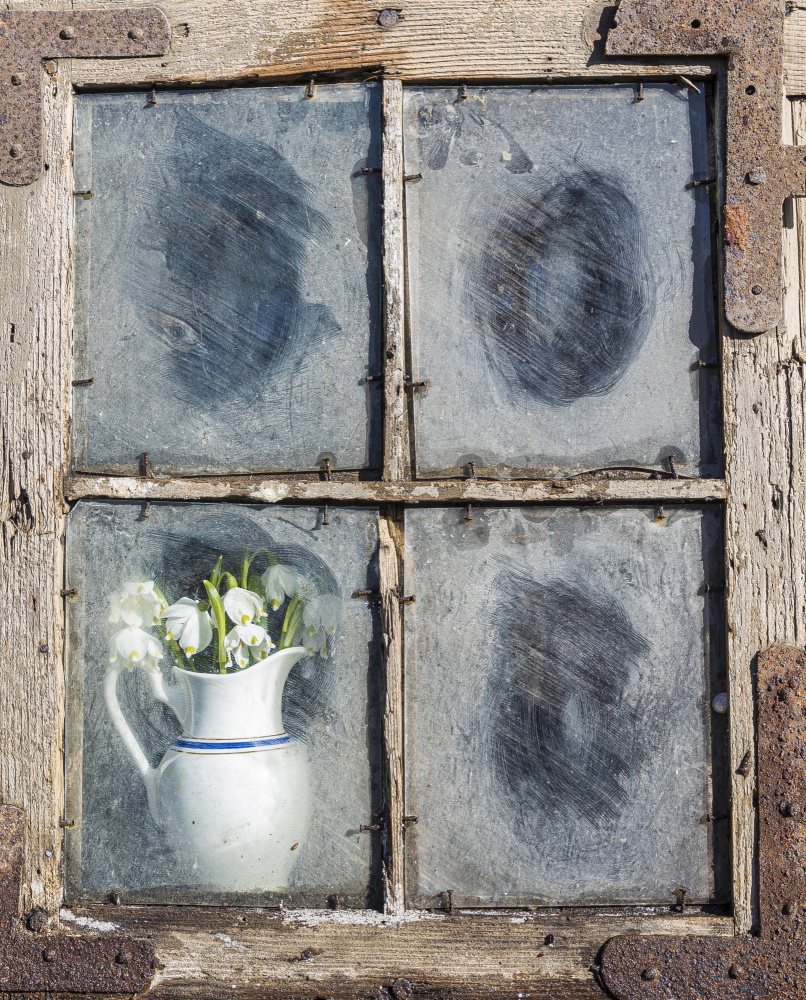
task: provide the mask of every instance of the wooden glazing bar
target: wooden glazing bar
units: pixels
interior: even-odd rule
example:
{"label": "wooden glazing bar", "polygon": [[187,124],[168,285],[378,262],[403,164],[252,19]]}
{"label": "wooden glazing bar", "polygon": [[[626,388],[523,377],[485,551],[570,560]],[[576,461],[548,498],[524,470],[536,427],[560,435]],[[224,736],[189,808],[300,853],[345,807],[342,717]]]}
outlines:
{"label": "wooden glazing bar", "polygon": [[382,114],[383,248],[384,302],[384,480],[396,481],[403,479],[406,472],[406,457],[408,453],[408,423],[406,393],[404,383],[406,358],[404,333],[405,305],[403,192],[404,183],[403,160],[402,83],[398,80],[383,79]]}
{"label": "wooden glazing bar", "polygon": [[724,480],[641,480],[489,481],[469,480],[460,482],[447,480],[390,483],[375,481],[322,481],[264,478],[257,476],[169,479],[83,475],[69,475],[64,479],[64,495],[67,500],[76,501],[83,498],[146,501],[231,500],[271,503],[287,501],[318,503],[324,502],[428,504],[462,502],[485,503],[642,503],[651,504],[722,501],[727,497]]}

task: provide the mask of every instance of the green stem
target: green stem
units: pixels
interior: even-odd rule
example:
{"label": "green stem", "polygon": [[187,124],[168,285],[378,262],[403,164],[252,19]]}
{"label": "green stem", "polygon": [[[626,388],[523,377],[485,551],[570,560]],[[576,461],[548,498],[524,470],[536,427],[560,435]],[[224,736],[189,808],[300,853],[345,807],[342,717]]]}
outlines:
{"label": "green stem", "polygon": [[203,582],[208,596],[213,613],[216,627],[218,632],[218,646],[219,672],[226,675],[227,656],[224,644],[226,629],[226,622],[223,604],[218,591],[211,581],[205,580]]}
{"label": "green stem", "polygon": [[[155,628],[161,639],[167,644],[177,666],[181,669],[185,669],[185,661],[182,654],[182,651],[175,639],[167,639],[166,635],[167,631],[167,625],[161,618]],[[155,584],[154,591],[157,596],[167,607],[170,603],[162,591]],[[195,671],[195,666],[191,663],[191,668]]]}
{"label": "green stem", "polygon": [[229,572],[226,572],[223,574],[228,590],[238,587],[238,582],[235,576]]}
{"label": "green stem", "polygon": [[244,589],[249,589],[248,586],[249,571],[251,564],[257,553],[250,554],[248,552],[244,557],[241,569],[241,587]]}
{"label": "green stem", "polygon": [[294,594],[289,603],[284,620],[280,640],[278,645],[278,649],[283,649],[292,646],[295,637],[301,622],[303,611],[303,607],[297,594]]}
{"label": "green stem", "polygon": [[220,555],[216,561],[210,576],[210,581],[213,587],[218,591],[220,584],[222,572],[223,555]]}
{"label": "green stem", "polygon": [[292,616],[295,615],[297,606],[299,602],[297,594],[294,594],[289,602],[282,626],[278,649],[286,648],[286,635],[291,622]]}

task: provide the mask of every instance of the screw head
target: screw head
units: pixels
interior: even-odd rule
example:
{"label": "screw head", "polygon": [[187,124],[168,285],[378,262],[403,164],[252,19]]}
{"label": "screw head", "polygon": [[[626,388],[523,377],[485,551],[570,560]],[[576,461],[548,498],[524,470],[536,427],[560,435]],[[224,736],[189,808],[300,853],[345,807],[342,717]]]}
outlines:
{"label": "screw head", "polygon": [[799,808],[796,803],[785,802],[781,805],[780,810],[781,814],[786,817],[793,818],[799,814]]}
{"label": "screw head", "polygon": [[125,950],[121,950],[121,951],[117,953],[115,958],[115,962],[119,965],[125,966],[130,964],[132,958],[131,953]]}
{"label": "screw head", "polygon": [[21,156],[23,152],[22,146],[15,144],[10,147],[9,151],[9,155],[14,158]]}
{"label": "screw head", "polygon": [[767,179],[766,171],[760,167],[753,167],[748,172],[746,176],[748,183],[755,185],[760,185],[765,183]]}
{"label": "screw head", "polygon": [[732,979],[737,980],[743,978],[745,974],[744,968],[741,965],[735,964],[731,965],[728,971],[728,976]]}
{"label": "screw head", "polygon": [[67,25],[61,29],[60,34],[60,38],[67,40],[71,40],[75,38],[76,31],[74,27],[70,25]]}
{"label": "screw head", "polygon": [[391,9],[384,9],[378,14],[377,22],[380,26],[389,28],[397,25],[400,19],[398,12]]}
{"label": "screw head", "polygon": [[648,968],[643,970],[641,974],[641,978],[646,981],[654,981],[658,979],[659,975],[659,971],[655,968]]}
{"label": "screw head", "polygon": [[142,39],[144,34],[142,29],[138,27],[134,27],[128,31],[128,38],[134,41],[138,41]]}
{"label": "screw head", "polygon": [[784,915],[789,916],[793,916],[797,913],[798,907],[798,902],[795,900],[787,900],[783,907],[783,911]]}
{"label": "screw head", "polygon": [[11,83],[15,86],[21,86],[25,81],[27,75],[23,72],[18,72],[11,75]]}
{"label": "screw head", "polygon": [[405,1000],[412,995],[412,985],[410,981],[404,978],[398,978],[392,983],[391,991],[396,1000]]}
{"label": "screw head", "polygon": [[27,926],[30,931],[35,932],[40,932],[46,928],[48,924],[48,915],[42,908],[35,908],[27,919]]}
{"label": "screw head", "polygon": [[713,711],[719,714],[727,714],[729,705],[728,696],[726,692],[720,692],[713,698],[712,703]]}
{"label": "screw head", "polygon": [[42,957],[45,962],[52,962],[56,961],[57,956],[55,950],[49,948],[45,948],[42,953]]}
{"label": "screw head", "polygon": [[758,285],[754,285],[751,290],[753,295],[760,295],[763,291],[762,287]]}

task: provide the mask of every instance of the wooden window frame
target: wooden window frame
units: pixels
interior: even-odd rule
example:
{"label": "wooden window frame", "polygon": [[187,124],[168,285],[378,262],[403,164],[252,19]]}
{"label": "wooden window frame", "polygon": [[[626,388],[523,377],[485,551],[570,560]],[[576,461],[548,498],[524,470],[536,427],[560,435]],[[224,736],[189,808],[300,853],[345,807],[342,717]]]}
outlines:
{"label": "wooden window frame", "polygon": [[[580,1000],[603,996],[593,971],[600,946],[613,934],[627,932],[712,935],[746,934],[756,922],[754,782],[737,773],[740,761],[754,746],[752,663],[758,651],[776,642],[805,643],[806,583],[797,555],[806,549],[804,359],[804,218],[793,206],[785,228],[784,319],[777,329],[756,337],[740,337],[721,327],[724,480],[571,480],[559,482],[411,481],[409,474],[406,360],[402,97],[403,83],[530,83],[690,78],[709,81],[724,95],[724,69],[712,60],[607,62],[592,46],[601,5],[550,0],[469,0],[461,9],[445,0],[406,0],[397,24],[385,28],[367,0],[283,0],[270,4],[262,0],[172,0],[161,4],[173,28],[173,51],[159,59],[58,61],[43,74],[47,170],[26,188],[0,187],[2,342],[2,561],[0,798],[25,808],[27,827],[22,908],[46,910],[54,927],[86,933],[110,928],[153,941],[162,966],[151,987],[160,996],[311,997],[373,994],[405,977],[419,993],[465,996],[469,990]],[[523,503],[718,502],[725,508],[727,653],[729,670],[733,915],[724,916],[693,907],[681,915],[669,907],[538,908],[516,912],[415,913],[403,909],[402,734],[402,626],[395,588],[401,578],[401,524],[405,505],[469,502],[480,504]],[[64,760],[64,518],[70,504],[81,498],[381,504],[382,607],[387,676],[384,727],[390,815],[385,911],[293,911],[163,906],[63,905],[62,846]],[[343,473],[326,482],[316,475],[190,478],[166,480],[69,475],[71,391],[72,106],[74,91],[307,81],[312,73],[320,80],[383,78],[384,266],[386,365],[383,481],[367,482]],[[806,130],[805,106],[793,102],[786,141]],[[792,79],[801,72],[796,35],[790,32],[787,66]],[[11,1],[11,9],[73,9],[69,0],[46,4]],[[112,10],[132,3],[101,0],[86,6]]]}

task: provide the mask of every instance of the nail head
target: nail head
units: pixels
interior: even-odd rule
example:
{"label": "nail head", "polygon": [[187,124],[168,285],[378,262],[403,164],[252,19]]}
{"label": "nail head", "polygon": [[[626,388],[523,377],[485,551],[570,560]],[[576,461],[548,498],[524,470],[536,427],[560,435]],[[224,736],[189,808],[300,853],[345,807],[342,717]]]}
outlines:
{"label": "nail head", "polygon": [[729,967],[728,974],[731,979],[737,980],[743,978],[745,972],[744,968],[740,965],[734,964]]}
{"label": "nail head", "polygon": [[136,41],[140,41],[143,37],[143,30],[137,27],[133,27],[128,32],[128,36],[130,40]]}
{"label": "nail head", "polygon": [[646,981],[653,981],[657,979],[659,975],[658,970],[654,968],[648,968],[643,970],[641,974],[641,978]]}
{"label": "nail head", "polygon": [[23,84],[26,78],[26,74],[23,72],[18,72],[11,75],[11,83],[15,86],[19,86]]}
{"label": "nail head", "polygon": [[758,285],[754,285],[751,290],[753,295],[760,295],[763,291],[762,287]]}
{"label": "nail head", "polygon": [[70,25],[66,25],[60,32],[60,37],[65,40],[71,40],[75,38],[75,28]]}
{"label": "nail head", "polygon": [[751,184],[756,185],[760,185],[765,183],[767,179],[766,171],[761,167],[752,167],[747,174],[747,181]]}
{"label": "nail head", "polygon": [[10,147],[9,151],[9,155],[13,158],[17,158],[22,155],[23,151],[22,146],[15,144]]}
{"label": "nail head", "polygon": [[728,699],[728,694],[725,692],[720,692],[712,699],[712,707],[714,711],[719,714],[727,714],[729,704]]}
{"label": "nail head", "polygon": [[384,9],[378,14],[377,22],[380,26],[389,28],[397,25],[400,19],[398,12],[392,9]]}

